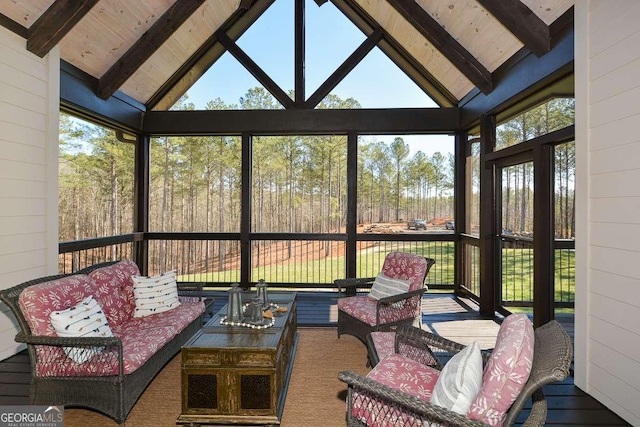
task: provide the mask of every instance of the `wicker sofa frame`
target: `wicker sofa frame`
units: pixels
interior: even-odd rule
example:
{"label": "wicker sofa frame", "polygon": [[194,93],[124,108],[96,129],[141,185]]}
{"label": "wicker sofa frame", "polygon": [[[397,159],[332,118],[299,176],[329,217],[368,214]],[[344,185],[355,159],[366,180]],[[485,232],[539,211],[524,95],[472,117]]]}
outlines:
{"label": "wicker sofa frame", "polygon": [[[351,335],[359,339],[362,343],[366,344],[366,338],[369,333],[374,331],[389,330],[396,326],[403,324],[410,324],[414,321],[413,317],[403,319],[398,321],[385,323],[381,322],[381,315],[386,311],[396,311],[393,305],[402,301],[408,301],[411,305],[420,304],[420,300],[427,289],[423,286],[422,288],[409,292],[382,298],[377,301],[376,308],[376,324],[373,326],[341,310],[338,310],[337,333],[339,338],[342,334]],[[355,278],[337,279],[333,282],[338,289],[338,298],[354,296],[361,294],[366,294],[372,287],[375,277],[368,278]],[[431,268],[436,262],[434,259],[425,257],[427,264],[424,276],[422,280],[423,284]]]}
{"label": "wicker sofa frame", "polygon": [[[512,426],[531,397],[532,401],[530,412],[523,425],[528,426],[544,426],[547,415],[547,404],[543,390],[544,385],[563,380],[569,375],[569,370],[573,355],[573,351],[570,337],[557,321],[553,320],[535,330],[534,355],[532,369],[529,379],[507,413],[503,427]],[[369,407],[406,414],[415,424],[408,423],[404,425],[427,426],[449,426],[488,427],[488,425],[430,403],[349,371],[342,371],[338,376],[340,380],[348,384],[346,425],[363,427],[369,424],[354,417],[352,413],[353,400],[357,392],[358,399],[365,399]],[[408,334],[410,340],[416,348],[421,345],[437,357],[447,356],[458,352],[465,346],[416,328]],[[485,363],[488,358],[483,353],[483,359]],[[379,412],[376,416],[385,416]]]}
{"label": "wicker sofa frame", "polygon": [[[21,329],[14,341],[27,344],[31,368],[30,403],[34,405],[59,405],[81,407],[95,410],[113,419],[122,426],[131,410],[146,388],[167,363],[180,351],[182,345],[202,327],[203,315],[198,317],[154,354],[141,366],[131,373],[125,375],[123,371],[123,348],[121,340],[116,337],[103,338],[99,337],[67,338],[59,337],[33,336],[18,304],[19,297],[22,291],[35,285],[77,274],[87,274],[96,269],[112,265],[119,261],[112,261],[94,265],[70,274],[53,275],[32,280],[5,290],[0,291],[0,300],[9,306],[17,320]],[[36,374],[36,362],[37,358],[36,345],[60,347],[86,347],[103,346],[110,349],[117,349],[119,374],[111,376],[71,376],[41,377]],[[187,296],[194,296],[194,290],[192,285]]]}

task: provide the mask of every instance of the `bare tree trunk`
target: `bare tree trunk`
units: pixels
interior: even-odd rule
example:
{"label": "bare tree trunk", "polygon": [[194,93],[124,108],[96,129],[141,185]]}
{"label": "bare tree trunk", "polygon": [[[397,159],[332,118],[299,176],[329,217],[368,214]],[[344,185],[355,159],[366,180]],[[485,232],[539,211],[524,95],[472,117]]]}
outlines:
{"label": "bare tree trunk", "polygon": [[[118,230],[117,220],[118,204],[118,193],[117,188],[118,182],[115,157],[113,154],[110,156],[111,164],[111,198],[110,227],[111,229],[109,234],[113,236],[117,234]],[[117,246],[114,246],[112,252],[112,260],[116,260],[118,256],[117,250]]]}

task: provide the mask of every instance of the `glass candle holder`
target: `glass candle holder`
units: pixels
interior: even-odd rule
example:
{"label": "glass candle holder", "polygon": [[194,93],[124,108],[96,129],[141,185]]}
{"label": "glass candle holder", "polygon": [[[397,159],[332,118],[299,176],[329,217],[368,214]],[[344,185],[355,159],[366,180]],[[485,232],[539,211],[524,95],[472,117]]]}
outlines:
{"label": "glass candle holder", "polygon": [[249,304],[250,322],[253,324],[262,324],[263,320],[262,302],[256,297],[251,300],[250,306]]}
{"label": "glass candle holder", "polygon": [[234,283],[228,293],[227,320],[235,322],[243,320],[243,310],[241,298],[241,289],[238,283]]}
{"label": "glass candle holder", "polygon": [[265,279],[259,279],[259,280],[256,286],[257,292],[256,291],[256,296],[260,301],[262,305],[263,308],[268,308],[269,306],[269,300],[268,296],[267,285],[264,280]]}

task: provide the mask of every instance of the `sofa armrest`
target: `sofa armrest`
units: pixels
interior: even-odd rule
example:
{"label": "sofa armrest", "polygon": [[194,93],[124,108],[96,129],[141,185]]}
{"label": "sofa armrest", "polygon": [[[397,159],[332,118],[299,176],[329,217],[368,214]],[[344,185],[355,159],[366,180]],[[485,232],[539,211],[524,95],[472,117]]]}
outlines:
{"label": "sofa armrest", "polygon": [[122,348],[122,343],[120,338],[116,337],[63,337],[41,336],[36,336],[19,332],[14,338],[16,342],[35,345],[46,345],[60,347],[77,347],[112,346]]}
{"label": "sofa armrest", "polygon": [[[36,346],[36,351],[31,353],[37,359],[31,361],[32,369],[35,369],[36,375],[68,377],[81,376],[91,376],[90,371],[97,372],[110,372],[110,375],[117,375],[121,378],[124,378],[123,350],[122,340],[118,337],[66,337],[36,336],[19,332],[13,339],[18,342]],[[93,369],[81,373],[69,371],[67,366],[61,362],[60,356],[64,356],[63,349],[98,349],[95,354],[102,354],[95,362],[84,362],[93,365]],[[38,366],[47,372],[43,375]]]}
{"label": "sofa armrest", "polygon": [[191,298],[196,298],[200,301],[204,302],[205,306],[205,312],[209,317],[213,317],[213,305],[215,301],[213,296],[213,292],[204,289],[205,283],[201,282],[177,282],[178,292],[178,296],[181,301],[184,298],[188,299]]}

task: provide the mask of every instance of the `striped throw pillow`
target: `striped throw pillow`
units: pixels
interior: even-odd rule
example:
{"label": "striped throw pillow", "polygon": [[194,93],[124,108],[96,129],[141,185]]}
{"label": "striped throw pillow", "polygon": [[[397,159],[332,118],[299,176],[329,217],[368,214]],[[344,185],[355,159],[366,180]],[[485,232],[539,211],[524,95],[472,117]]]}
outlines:
{"label": "striped throw pillow", "polygon": [[482,358],[478,343],[475,340],[473,343],[455,355],[447,362],[442,370],[434,388],[431,399],[432,403],[446,408],[459,414],[466,415],[471,405],[481,388],[483,371]]}
{"label": "striped throw pillow", "polygon": [[[50,314],[50,321],[56,332],[59,337],[112,337],[113,335],[102,309],[93,296],[88,296],[78,304],[65,310],[55,311]],[[64,351],[71,359],[80,364],[84,363],[105,349],[102,347],[63,347]]]}
{"label": "striped throw pillow", "polygon": [[371,288],[369,295],[371,297],[378,300],[390,296],[408,292],[410,286],[410,282],[406,280],[391,278],[380,272],[375,279]]}
{"label": "striped throw pillow", "polygon": [[177,289],[176,274],[175,270],[151,277],[143,276],[134,276],[132,277],[135,300],[135,306],[134,317],[143,317],[167,311],[172,309],[180,305]]}

